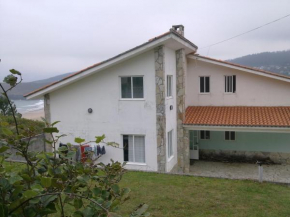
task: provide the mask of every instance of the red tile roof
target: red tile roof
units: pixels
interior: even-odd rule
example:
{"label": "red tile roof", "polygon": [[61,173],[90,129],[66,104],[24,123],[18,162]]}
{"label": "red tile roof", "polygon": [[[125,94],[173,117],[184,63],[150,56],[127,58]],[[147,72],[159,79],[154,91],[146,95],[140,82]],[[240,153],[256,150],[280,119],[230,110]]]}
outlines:
{"label": "red tile roof", "polygon": [[149,40],[149,41],[142,44],[124,52],[113,57],[104,61],[97,63],[79,71],[68,76],[60,80],[49,84],[33,91],[24,95],[24,97],[26,97],[33,94],[45,89],[56,84],[61,83],[61,82],[77,75],[83,73],[83,72],[95,67],[101,65],[114,59],[132,51],[136,49],[146,45],[158,39],[170,34],[172,32],[167,32],[163,34],[154,38]]}
{"label": "red tile roof", "polygon": [[130,52],[146,45],[149,44],[154,41],[161,38],[171,34],[172,33],[176,36],[187,42],[197,49],[197,46],[195,45],[183,36],[181,35],[177,32],[173,30],[171,30],[167,32],[161,35],[160,35],[148,40],[149,41],[142,44],[124,52],[113,57],[104,61],[97,63],[79,71],[68,76],[60,80],[47,85],[33,91],[24,95],[24,97],[26,97],[45,89],[56,84],[63,82],[63,81],[80,74],[90,69],[108,62],[114,59]]}
{"label": "red tile roof", "polygon": [[246,126],[255,127],[290,127],[290,107],[226,107],[204,106],[191,106],[186,109],[186,112],[184,124],[187,125],[193,125],[216,126],[241,126],[248,127]]}

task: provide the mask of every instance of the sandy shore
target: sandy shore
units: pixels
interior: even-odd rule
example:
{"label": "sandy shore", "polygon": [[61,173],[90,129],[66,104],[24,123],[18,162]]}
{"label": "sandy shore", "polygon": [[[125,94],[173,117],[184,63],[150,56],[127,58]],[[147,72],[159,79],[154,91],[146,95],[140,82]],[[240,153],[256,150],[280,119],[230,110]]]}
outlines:
{"label": "sandy shore", "polygon": [[29,112],[22,114],[22,117],[27,119],[38,120],[43,120],[40,118],[44,117],[44,110],[36,110],[38,111]]}

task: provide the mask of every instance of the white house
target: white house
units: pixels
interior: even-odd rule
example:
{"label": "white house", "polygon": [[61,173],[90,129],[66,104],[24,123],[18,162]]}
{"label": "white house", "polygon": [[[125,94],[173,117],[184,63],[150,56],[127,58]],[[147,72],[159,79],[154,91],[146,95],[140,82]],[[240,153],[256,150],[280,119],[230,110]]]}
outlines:
{"label": "white house", "polygon": [[262,157],[268,157],[274,161],[285,163],[290,163],[290,77],[226,62],[197,55],[197,46],[184,37],[184,28],[181,24],[171,28],[169,32],[154,38],[145,43],[105,61],[98,63],[56,82],[27,94],[26,99],[45,98],[45,117],[50,122],[61,120],[58,126],[61,132],[68,135],[62,142],[72,142],[75,137],[82,137],[89,141],[100,135],[105,134],[107,141],[114,141],[120,144],[120,148],[107,147],[106,154],[103,159],[106,163],[111,159],[122,161],[127,161],[127,169],[134,169],[167,172],[173,171],[182,172],[189,172],[190,159],[196,159],[219,154],[251,158]]}

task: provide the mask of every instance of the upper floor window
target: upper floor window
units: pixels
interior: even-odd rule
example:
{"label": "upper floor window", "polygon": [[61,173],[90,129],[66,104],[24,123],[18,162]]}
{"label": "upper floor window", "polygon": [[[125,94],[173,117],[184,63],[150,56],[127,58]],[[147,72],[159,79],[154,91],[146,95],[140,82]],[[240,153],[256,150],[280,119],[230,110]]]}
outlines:
{"label": "upper floor window", "polygon": [[173,157],[173,130],[172,130],[168,132],[168,157],[169,159],[172,155]]}
{"label": "upper floor window", "polygon": [[225,140],[230,140],[234,141],[236,137],[235,132],[236,131],[225,131]]}
{"label": "upper floor window", "polygon": [[234,75],[230,76],[225,76],[225,92],[228,93],[235,93],[236,91],[236,76]]}
{"label": "upper floor window", "polygon": [[200,139],[205,140],[211,139],[210,138],[210,131],[200,131]]}
{"label": "upper floor window", "polygon": [[135,76],[133,77],[121,77],[121,98],[129,99],[132,98],[144,98],[144,93],[143,80],[143,76]]}
{"label": "upper floor window", "polygon": [[200,79],[200,93],[209,93],[210,91],[210,77],[208,76],[201,76]]}
{"label": "upper floor window", "polygon": [[145,163],[145,136],[129,135],[123,135],[123,145],[124,157],[124,161],[128,162]]}
{"label": "upper floor window", "polygon": [[167,97],[172,97],[172,91],[173,77],[172,75],[167,75]]}

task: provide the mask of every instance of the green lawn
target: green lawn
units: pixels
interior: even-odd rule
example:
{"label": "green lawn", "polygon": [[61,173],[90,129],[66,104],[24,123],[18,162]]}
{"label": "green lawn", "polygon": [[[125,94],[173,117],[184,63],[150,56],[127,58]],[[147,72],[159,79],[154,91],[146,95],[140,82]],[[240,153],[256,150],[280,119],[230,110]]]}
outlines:
{"label": "green lawn", "polygon": [[124,177],[122,181],[122,186],[127,186],[131,188],[131,197],[121,209],[121,214],[126,214],[140,203],[144,202],[149,205],[149,211],[152,216],[206,216],[268,216],[275,217],[290,216],[290,190],[289,186],[266,183],[261,184],[253,181],[232,180],[184,176],[161,174],[138,172],[128,172]]}
{"label": "green lawn", "polygon": [[[169,216],[176,217],[207,216],[205,217],[213,216],[217,217],[222,216],[226,217],[231,216],[244,216],[257,217],[262,216],[279,217],[290,216],[290,186],[267,183],[260,183],[252,181],[208,178],[162,174],[139,172],[128,172],[123,178],[121,182],[121,187],[128,187],[131,189],[130,198],[120,209],[120,214],[127,216],[136,207],[141,203],[145,203],[149,205],[149,211],[151,215],[156,217]],[[5,164],[14,170],[22,167],[25,165],[19,164],[7,163]],[[70,212],[70,208],[66,211]]]}

